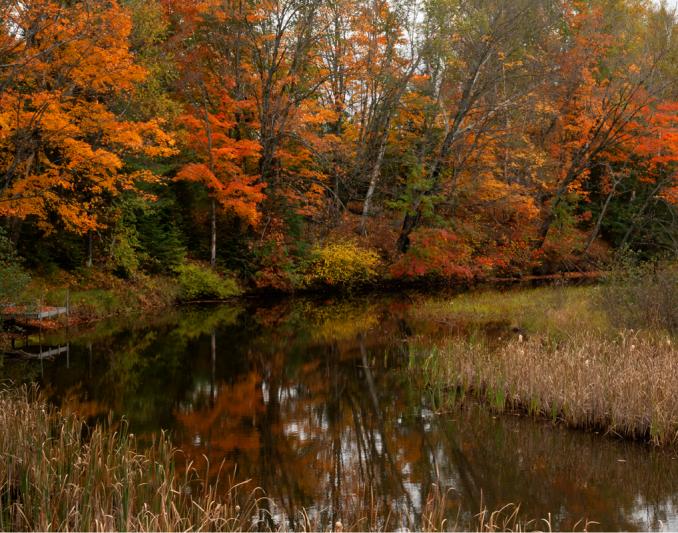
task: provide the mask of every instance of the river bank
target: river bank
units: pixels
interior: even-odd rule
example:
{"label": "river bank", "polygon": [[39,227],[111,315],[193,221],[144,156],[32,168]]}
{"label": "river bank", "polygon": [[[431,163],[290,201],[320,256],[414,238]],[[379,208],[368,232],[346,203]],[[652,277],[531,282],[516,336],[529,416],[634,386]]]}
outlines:
{"label": "river bank", "polygon": [[335,297],[351,297],[368,294],[390,294],[406,291],[424,293],[445,290],[462,292],[478,288],[497,287],[507,287],[518,284],[565,283],[594,282],[605,274],[601,272],[568,272],[546,275],[530,275],[506,278],[480,278],[472,280],[446,279],[413,279],[407,280],[383,279],[356,286],[347,287],[326,285],[286,290],[239,286],[226,278],[227,288],[218,285],[224,280],[217,276],[208,281],[183,278],[179,276],[159,276],[139,275],[129,279],[123,279],[98,270],[73,275],[63,272],[47,277],[35,276],[27,288],[14,298],[27,308],[68,307],[68,312],[59,318],[38,320],[23,320],[21,324],[33,329],[53,330],[65,327],[91,324],[111,317],[158,312],[186,304],[221,303],[231,301],[235,298],[248,299],[278,299],[291,297],[312,298]]}
{"label": "river bank", "polygon": [[497,349],[478,343],[464,343],[450,342],[431,352],[426,361],[429,385],[436,390],[440,409],[452,409],[471,397],[480,401],[497,413],[518,412],[551,420],[569,427],[620,437],[639,440],[666,447],[678,447],[678,350],[670,337],[651,336],[643,332],[621,331],[616,339],[610,340],[592,330],[584,330],[556,343],[543,335],[525,340],[515,339]]}
{"label": "river bank", "polygon": [[451,409],[470,398],[479,400],[495,412],[518,412],[548,419],[566,426],[675,448],[678,444],[678,311],[676,270],[667,269],[652,277],[643,276],[628,283],[616,283],[558,291],[539,289],[499,295],[490,293],[473,298],[463,295],[455,300],[422,306],[417,312],[422,318],[431,317],[444,322],[470,315],[489,322],[503,319],[509,321],[510,333],[503,337],[471,336],[464,339],[445,337],[431,345],[416,348],[423,373],[440,409]]}

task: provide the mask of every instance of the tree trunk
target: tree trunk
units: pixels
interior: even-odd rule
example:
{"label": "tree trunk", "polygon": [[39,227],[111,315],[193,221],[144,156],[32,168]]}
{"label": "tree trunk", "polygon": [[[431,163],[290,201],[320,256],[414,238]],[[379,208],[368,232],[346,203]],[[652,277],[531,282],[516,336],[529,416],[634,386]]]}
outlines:
{"label": "tree trunk", "polygon": [[[378,148],[375,161],[371,167],[369,187],[364,201],[361,222],[361,233],[366,236],[367,224],[367,218],[369,214],[373,197],[380,174],[381,168],[387,145],[390,126],[394,115],[397,110],[399,103],[409,81],[415,73],[420,58],[416,58],[412,63],[405,75],[388,92],[384,97],[384,101],[380,110],[376,110],[373,122],[370,126],[370,130],[380,132],[381,137],[379,139]],[[365,152],[365,160],[368,161],[370,156],[369,150],[371,143],[367,143],[367,152]]]}
{"label": "tree trunk", "polygon": [[210,398],[213,406],[216,399],[216,385],[215,387],[216,379],[216,333],[214,329],[211,334],[211,369],[210,392]]}
{"label": "tree trunk", "polygon": [[216,200],[212,198],[211,205],[211,243],[210,264],[213,269],[216,267],[216,259],[217,239],[216,216]]}
{"label": "tree trunk", "polygon": [[431,195],[438,189],[444,163],[448,158],[455,142],[462,133],[462,124],[472,106],[474,101],[479,95],[475,90],[482,68],[490,57],[490,48],[487,44],[475,67],[473,74],[467,81],[463,90],[459,108],[456,113],[451,125],[446,120],[446,132],[443,142],[433,163],[429,174],[431,185],[429,189],[420,194],[414,204],[412,211],[406,214],[396,246],[401,253],[406,253],[410,244],[410,235],[420,221],[422,214],[421,209],[423,198]]}
{"label": "tree trunk", "polygon": [[410,246],[410,235],[419,222],[421,214],[418,209],[413,213],[407,213],[404,218],[402,227],[397,242],[397,249],[402,253],[406,253]]}
{"label": "tree trunk", "polygon": [[602,225],[603,220],[606,214],[617,187],[620,182],[619,180],[615,180],[612,189],[607,197],[600,214],[596,222],[596,224],[583,252],[585,255],[589,250],[599,233]]}
{"label": "tree trunk", "polygon": [[646,199],[641,208],[633,218],[630,226],[624,236],[619,248],[624,248],[628,243],[632,234],[633,234],[637,227],[645,211],[650,204],[651,201],[655,196],[661,188],[663,186],[663,182],[659,182],[652,192]]}
{"label": "tree trunk", "polygon": [[388,122],[384,133],[383,133],[376,159],[372,167],[370,174],[370,181],[368,190],[364,202],[361,219],[361,233],[366,236],[367,233],[367,219],[369,215],[372,200],[376,187],[377,182],[379,177],[387,142],[386,142],[388,134]]}
{"label": "tree trunk", "polygon": [[571,184],[576,180],[587,167],[578,165],[572,167],[554,195],[553,196],[548,212],[542,223],[540,228],[537,248],[543,248],[551,226],[556,221],[556,207],[559,205]]}
{"label": "tree trunk", "polygon": [[538,244],[537,248],[543,248],[551,226],[555,220],[555,213],[554,208],[557,202],[549,211],[542,223],[539,231],[538,238]]}
{"label": "tree trunk", "polygon": [[273,175],[275,159],[275,154],[277,146],[277,142],[272,138],[262,142],[262,149],[259,164],[259,170],[261,178],[263,181],[267,182],[268,186],[273,186],[277,187],[277,183],[271,183],[273,180]]}
{"label": "tree trunk", "polygon": [[452,146],[454,138],[453,132],[451,130],[446,136],[440,151],[434,163],[430,174],[431,186],[428,190],[424,191],[415,202],[412,211],[407,213],[404,218],[400,233],[396,245],[398,250],[402,253],[406,253],[410,245],[410,235],[419,223],[422,215],[422,202],[424,197],[429,196],[437,190],[438,186],[438,181],[442,172],[443,162],[448,156]]}
{"label": "tree trunk", "polygon": [[91,229],[88,233],[88,256],[86,266],[87,264],[87,268],[91,268],[93,265],[93,238]]}
{"label": "tree trunk", "polygon": [[[209,167],[212,174],[216,176],[216,168],[214,159],[213,148],[212,130],[208,110],[208,99],[206,90],[204,84],[201,85],[202,92],[204,120],[208,146]],[[213,270],[216,266],[216,201],[213,197],[211,200],[211,231],[210,254],[210,264]]]}

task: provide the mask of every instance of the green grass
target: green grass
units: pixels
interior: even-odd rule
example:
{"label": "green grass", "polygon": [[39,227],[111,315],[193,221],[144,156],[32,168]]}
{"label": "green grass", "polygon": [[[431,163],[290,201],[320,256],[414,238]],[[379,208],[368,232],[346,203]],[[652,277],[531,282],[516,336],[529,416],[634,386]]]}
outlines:
{"label": "green grass", "polygon": [[97,320],[112,316],[137,313],[145,309],[168,307],[175,303],[178,293],[177,282],[171,278],[159,276],[138,276],[133,279],[124,280],[102,272],[92,271],[76,276],[68,275],[64,273],[48,278],[34,278],[26,289],[16,297],[17,302],[32,305],[65,306],[69,304],[72,317],[77,321]]}
{"label": "green grass", "polygon": [[481,324],[485,322],[503,321],[510,325],[528,332],[559,336],[575,331],[584,326],[604,332],[612,333],[613,329],[605,312],[598,304],[602,290],[600,286],[583,286],[577,287],[557,286],[502,291],[494,290],[464,293],[450,299],[426,300],[413,307],[412,315],[415,319],[426,320],[468,320]]}

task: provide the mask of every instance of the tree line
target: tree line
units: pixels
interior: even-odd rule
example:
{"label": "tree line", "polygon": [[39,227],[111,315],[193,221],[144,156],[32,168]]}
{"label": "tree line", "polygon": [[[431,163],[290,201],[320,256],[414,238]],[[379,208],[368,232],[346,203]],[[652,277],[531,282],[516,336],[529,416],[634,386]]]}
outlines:
{"label": "tree line", "polygon": [[113,0],[0,0],[0,224],[6,237],[30,266],[71,269],[96,265],[128,277],[139,272],[169,272],[188,258],[233,271],[259,287],[293,287],[296,273],[317,263],[324,246],[339,242],[345,246],[336,268],[352,268],[350,248],[373,250],[390,278],[474,276],[489,272],[521,273],[579,268],[607,258],[614,249],[633,248],[646,255],[678,253],[678,51],[676,14],[665,6],[637,0]]}

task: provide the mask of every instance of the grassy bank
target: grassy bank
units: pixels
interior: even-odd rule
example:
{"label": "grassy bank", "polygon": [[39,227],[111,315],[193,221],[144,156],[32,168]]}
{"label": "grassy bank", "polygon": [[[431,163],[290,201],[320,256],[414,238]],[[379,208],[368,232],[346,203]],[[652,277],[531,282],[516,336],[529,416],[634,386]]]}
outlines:
{"label": "grassy bank", "polygon": [[499,336],[476,335],[461,339],[451,336],[438,343],[435,350],[421,348],[425,376],[441,408],[471,397],[481,400],[497,411],[515,410],[559,421],[569,426],[614,434],[667,446],[678,446],[678,351],[676,347],[678,296],[678,275],[674,264],[662,269],[629,270],[600,286],[572,288],[550,287],[512,293],[489,292],[478,295],[466,295],[421,307],[417,312],[420,316],[452,321],[472,316],[481,321],[505,323],[506,327]]}
{"label": "grassy bank", "polygon": [[[257,490],[224,478],[223,482],[206,486],[202,483],[199,469],[189,465],[188,471],[179,473],[175,464],[176,452],[163,435],[149,446],[141,448],[123,426],[117,431],[107,427],[88,428],[81,418],[47,405],[34,389],[2,389],[0,396],[0,530],[158,531],[192,530],[248,531],[253,530],[320,530],[324,526],[315,515],[300,511],[297,517],[284,517],[274,511],[276,505]],[[421,527],[430,530],[453,529],[475,529],[480,531],[550,529],[548,521],[523,521],[519,506],[510,504],[496,511],[482,510],[468,523],[452,522],[449,518],[446,492],[434,488],[422,508]],[[373,530],[388,529],[390,524],[382,522],[367,488],[365,495],[358,495],[349,516],[341,516],[343,530]]]}
{"label": "grassy bank", "polygon": [[[177,297],[178,290],[176,280],[163,276],[139,276],[129,279],[121,279],[107,273],[93,270],[80,272],[76,275],[61,272],[48,276],[34,276],[27,285],[19,292],[5,296],[5,301],[32,309],[37,306],[45,306],[70,307],[70,323],[83,323],[122,314],[130,314],[153,308],[160,308],[172,305]],[[42,327],[50,327],[50,323],[44,323]]]}
{"label": "grassy bank", "polygon": [[429,356],[426,362],[426,374],[441,406],[454,404],[469,397],[480,399],[497,411],[516,410],[560,421],[571,427],[591,429],[637,439],[646,439],[660,445],[678,445],[678,351],[669,337],[659,338],[632,331],[621,332],[617,338],[611,340],[589,329],[555,342],[543,336],[526,340],[515,339],[497,348],[481,342],[452,342],[442,345]]}
{"label": "grassy bank", "polygon": [[446,296],[436,300],[426,299],[413,306],[411,313],[412,318],[419,321],[451,324],[465,322],[477,324],[480,328],[485,324],[503,324],[509,329],[519,330],[525,334],[539,334],[554,337],[561,337],[584,327],[605,332],[613,332],[615,328],[597,302],[602,298],[603,287],[594,285],[577,286],[559,285],[551,285],[539,287],[503,290],[487,289],[462,293],[451,298]]}
{"label": "grassy bank", "polygon": [[163,309],[185,302],[208,300],[225,300],[241,294],[241,289],[233,278],[225,274],[215,272],[203,265],[193,263],[184,265],[171,275],[151,275],[138,274],[125,280],[106,271],[92,270],[83,270],[74,275],[63,271],[44,277],[34,276],[23,289],[0,299],[0,304],[8,303],[29,309],[46,306],[69,307],[70,311],[68,319],[64,316],[57,320],[43,320],[39,327],[45,329],[56,328],[67,324],[82,324],[116,316],[140,314],[146,311]]}

